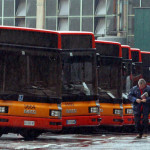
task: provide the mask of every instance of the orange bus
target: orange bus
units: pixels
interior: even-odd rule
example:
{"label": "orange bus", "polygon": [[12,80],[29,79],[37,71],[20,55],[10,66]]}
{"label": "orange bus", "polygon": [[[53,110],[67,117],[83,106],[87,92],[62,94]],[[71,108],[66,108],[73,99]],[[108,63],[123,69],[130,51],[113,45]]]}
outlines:
{"label": "orange bus", "polygon": [[98,58],[97,61],[98,82],[99,101],[100,103],[100,111],[102,120],[101,121],[101,125],[110,126],[122,126],[123,122],[123,114],[122,95],[122,51],[121,44],[116,42],[104,41],[96,41],[96,49]]}
{"label": "orange bus", "polygon": [[97,88],[96,63],[96,58],[95,41],[94,34],[90,32],[59,32],[60,35],[59,40],[59,47],[61,49],[62,73],[62,122],[63,128],[74,127],[83,127],[88,126],[86,127],[98,126],[100,123],[101,118],[100,117],[98,97]]}
{"label": "orange bus", "polygon": [[130,125],[134,125],[134,121],[133,117],[134,118],[133,114],[132,103],[128,98],[128,94],[130,90],[132,87],[132,78],[131,80],[132,74],[132,63],[131,50],[130,46],[126,45],[122,45],[122,55],[123,59],[122,70],[122,90],[123,106],[123,121],[124,119],[123,125],[126,126]]}
{"label": "orange bus", "polygon": [[44,132],[51,131],[58,131],[62,129],[61,108],[61,67],[61,58],[59,54],[56,49],[59,44],[57,40],[59,37],[57,32],[51,31],[14,27],[0,27],[0,135],[10,133],[10,132],[15,133],[21,134],[25,139],[34,139]]}

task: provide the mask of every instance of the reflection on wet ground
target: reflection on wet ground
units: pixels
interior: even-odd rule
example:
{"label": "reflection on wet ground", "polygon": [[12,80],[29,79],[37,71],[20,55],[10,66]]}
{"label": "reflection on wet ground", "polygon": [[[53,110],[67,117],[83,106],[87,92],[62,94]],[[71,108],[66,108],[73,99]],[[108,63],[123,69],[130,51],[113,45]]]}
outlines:
{"label": "reflection on wet ground", "polygon": [[24,141],[24,140],[20,135],[12,134],[3,135],[0,139],[0,149],[7,150],[11,150],[15,149],[22,150],[30,149],[39,150],[62,149],[64,149],[71,150],[69,149],[78,150],[92,150],[96,149],[108,150],[106,149],[113,150],[137,150],[139,149],[146,150],[150,149],[150,135],[146,138],[138,139],[134,138],[136,137],[136,133],[122,133],[116,132],[112,133],[104,132],[102,133],[98,132],[100,133],[76,134],[63,134],[59,133],[59,134],[50,133],[42,134],[37,140],[31,141]]}

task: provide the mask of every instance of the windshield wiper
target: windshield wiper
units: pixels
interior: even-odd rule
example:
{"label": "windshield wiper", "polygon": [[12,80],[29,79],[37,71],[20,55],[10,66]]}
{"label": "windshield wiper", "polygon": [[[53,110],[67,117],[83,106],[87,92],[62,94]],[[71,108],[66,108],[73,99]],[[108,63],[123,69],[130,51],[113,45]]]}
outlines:
{"label": "windshield wiper", "polygon": [[100,92],[101,93],[107,94],[110,98],[115,99],[116,98],[111,92],[104,90],[99,87],[98,89]]}
{"label": "windshield wiper", "polygon": [[90,91],[86,83],[84,82],[82,82],[82,83],[84,90],[84,91],[86,95],[90,95]]}
{"label": "windshield wiper", "polygon": [[34,86],[32,86],[28,89],[34,89],[42,91],[42,93],[48,97],[50,96],[44,91],[46,89],[36,86],[32,85]]}
{"label": "windshield wiper", "polygon": [[82,84],[78,85],[74,84],[70,84],[66,85],[63,86],[64,90],[67,94],[76,95],[82,94],[86,95],[90,95],[90,91],[88,87],[84,81]]}
{"label": "windshield wiper", "polygon": [[[51,97],[43,90],[48,90],[44,88],[43,88],[33,85],[30,86],[21,88],[19,90],[17,89],[18,90],[12,89],[11,89],[5,92],[6,93],[1,93],[0,95],[5,95],[3,94],[7,95],[6,98],[17,94],[22,95],[25,93],[28,94],[30,94],[34,96],[37,94],[38,95],[40,94],[38,93],[39,94],[32,92],[32,88],[33,90],[37,90],[41,91],[47,98]],[[48,89],[51,93],[53,92],[54,94],[55,92]]]}
{"label": "windshield wiper", "polygon": [[[6,100],[11,97],[17,95],[23,95],[20,93],[26,93],[31,94],[33,93],[26,92],[20,91],[22,90],[16,90],[13,89],[9,90],[3,93],[0,93],[1,98],[5,100]],[[12,94],[12,92],[13,92],[13,93]]]}
{"label": "windshield wiper", "polygon": [[128,99],[128,94],[126,93],[122,93],[122,97],[125,99]]}
{"label": "windshield wiper", "polygon": [[[32,90],[33,89],[41,91],[47,98],[51,98],[50,97],[44,90],[48,90],[45,88],[33,85],[32,85],[24,88],[22,89],[24,90],[30,90],[31,89]],[[55,93],[55,92],[48,89],[50,92]],[[31,93],[28,91],[22,91],[24,92]],[[36,94],[32,93],[30,94],[34,94],[34,95]]]}

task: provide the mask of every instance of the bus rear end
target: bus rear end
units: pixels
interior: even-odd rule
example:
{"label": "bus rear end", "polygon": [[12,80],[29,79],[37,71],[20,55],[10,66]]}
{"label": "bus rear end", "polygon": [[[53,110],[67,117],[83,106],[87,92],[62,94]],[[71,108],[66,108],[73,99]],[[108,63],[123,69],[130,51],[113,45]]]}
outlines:
{"label": "bus rear end", "polygon": [[102,120],[101,121],[101,125],[108,126],[122,126],[123,120],[123,114],[122,95],[122,84],[121,79],[122,73],[121,68],[122,70],[122,53],[121,44],[115,42],[103,41],[96,41],[97,61],[98,82],[99,101],[100,105],[100,111]]}
{"label": "bus rear end", "polygon": [[63,128],[72,127],[87,127],[98,126],[100,123],[100,118],[99,105],[97,93],[97,89],[96,64],[96,58],[95,43],[94,36],[92,33],[76,32],[61,32],[61,38],[62,60],[62,71],[63,76],[62,93],[62,120]]}
{"label": "bus rear end", "polygon": [[[50,50],[48,52],[47,48],[40,47],[40,45],[36,46],[37,41],[37,35],[44,36],[44,32],[40,31],[40,34],[37,30],[33,30],[24,28],[0,27],[0,91],[0,135],[5,134],[10,132],[14,133],[18,133],[22,135],[25,139],[33,139],[40,135],[41,133],[49,131],[59,131],[62,129],[61,110],[61,77],[57,75],[60,74],[60,70],[61,66],[60,61],[60,55],[56,51]],[[32,39],[34,36],[36,40]],[[29,44],[35,44],[35,46],[31,45]]]}

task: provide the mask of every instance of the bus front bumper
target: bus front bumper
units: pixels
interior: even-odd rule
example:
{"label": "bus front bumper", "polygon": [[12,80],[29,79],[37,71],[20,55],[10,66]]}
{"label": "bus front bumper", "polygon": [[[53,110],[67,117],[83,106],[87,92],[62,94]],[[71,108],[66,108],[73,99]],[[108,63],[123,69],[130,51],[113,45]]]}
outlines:
{"label": "bus front bumper", "polygon": [[123,124],[123,117],[119,116],[102,116],[100,117],[102,118],[101,125],[112,126],[122,126]]}
{"label": "bus front bumper", "polygon": [[134,125],[134,116],[132,115],[127,116],[129,115],[125,116],[123,116],[123,121],[124,119],[123,125],[125,126]]}
{"label": "bus front bumper", "polygon": [[9,127],[14,128],[12,127],[17,128],[28,128],[44,130],[53,131],[60,131],[62,128],[62,121],[61,119],[57,119],[43,118],[30,117],[26,117],[10,116],[0,116],[0,127]]}
{"label": "bus front bumper", "polygon": [[101,119],[100,115],[96,115],[94,116],[76,116],[62,117],[62,126],[65,127],[79,127],[90,126],[88,127],[93,126],[99,126],[100,124]]}

